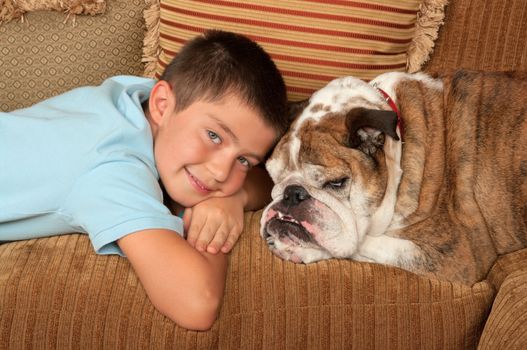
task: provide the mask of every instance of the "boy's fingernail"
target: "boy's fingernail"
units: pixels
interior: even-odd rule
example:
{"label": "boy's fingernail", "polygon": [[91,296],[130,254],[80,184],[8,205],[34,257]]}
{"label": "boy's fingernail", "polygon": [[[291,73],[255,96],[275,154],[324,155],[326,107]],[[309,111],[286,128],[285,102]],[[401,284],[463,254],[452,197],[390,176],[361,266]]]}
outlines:
{"label": "boy's fingernail", "polygon": [[208,252],[212,254],[218,253],[217,252],[217,251],[214,247],[210,247],[210,245],[207,249]]}

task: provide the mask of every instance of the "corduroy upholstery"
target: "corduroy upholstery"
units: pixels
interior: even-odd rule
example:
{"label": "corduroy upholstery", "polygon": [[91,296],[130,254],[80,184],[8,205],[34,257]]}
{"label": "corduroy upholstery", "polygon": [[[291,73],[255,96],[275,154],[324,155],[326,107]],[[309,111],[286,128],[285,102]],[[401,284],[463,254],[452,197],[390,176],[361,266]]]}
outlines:
{"label": "corduroy upholstery", "polygon": [[348,348],[351,344],[358,349],[374,348],[388,349],[396,345],[402,348],[418,348],[425,345],[427,349],[470,348],[476,344],[494,295],[492,287],[486,280],[471,287],[427,279],[402,270],[375,264],[366,264],[343,260],[331,260],[309,265],[296,265],[272,256],[258,234],[260,212],[246,213],[246,231],[231,254],[225,301],[219,319],[209,332],[186,331],[174,325],[153,308],[127,260],[114,256],[96,256],[86,235],[71,235],[11,243],[0,246],[0,285],[11,287],[1,289],[2,313],[0,320],[0,348],[17,348],[32,344],[63,348],[132,348],[143,349],[153,344],[158,344],[152,347],[245,349],[276,348],[291,349]]}
{"label": "corduroy upholstery", "polygon": [[[115,256],[96,256],[87,237],[79,234],[0,244],[0,349],[56,348],[61,349],[381,349],[485,349],[527,349],[527,249],[504,256],[497,261],[486,280],[469,287],[421,277],[392,267],[341,260],[330,260],[308,265],[298,265],[280,260],[270,253],[258,234],[260,211],[246,213],[244,233],[231,254],[224,303],[218,320],[208,332],[189,331],[178,327],[154,309],[126,259]],[[455,0],[447,7],[445,24],[441,30],[436,49],[425,69],[431,73],[460,67],[492,70],[527,69],[527,44],[525,40],[527,21],[527,6],[524,0],[490,0],[483,3],[477,0]],[[118,8],[128,14],[139,9],[130,9],[125,1],[108,0],[108,12],[102,17],[78,18],[76,30],[90,29],[123,17],[115,12]],[[0,101],[13,102],[5,96],[18,90],[6,85],[0,92]],[[18,23],[8,23],[0,36],[14,28],[25,29]],[[124,72],[136,62],[126,62],[113,68]],[[128,54],[137,55],[141,45],[131,45]],[[13,48],[14,44],[0,40],[0,53],[4,47]],[[103,49],[109,53],[117,42]],[[0,69],[0,83],[7,80]],[[29,25],[37,26],[28,14]]]}
{"label": "corduroy upholstery", "polygon": [[424,70],[431,73],[436,73],[461,68],[490,71],[503,71],[514,70],[527,71],[527,2],[522,0],[488,0],[484,1],[474,0],[459,0],[450,2],[446,9],[445,24],[442,29],[433,54]]}
{"label": "corduroy upholstery", "polygon": [[479,344],[479,349],[483,350],[504,349],[527,349],[527,248],[526,249],[501,257],[489,273],[487,280],[493,285],[498,292],[493,303],[492,310],[486,322]]}

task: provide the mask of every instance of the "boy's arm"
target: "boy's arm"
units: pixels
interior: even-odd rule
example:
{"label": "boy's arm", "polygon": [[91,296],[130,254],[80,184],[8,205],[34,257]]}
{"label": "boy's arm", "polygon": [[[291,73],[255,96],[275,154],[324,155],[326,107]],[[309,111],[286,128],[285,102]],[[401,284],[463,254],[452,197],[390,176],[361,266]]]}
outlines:
{"label": "boy's arm", "polygon": [[273,185],[273,183],[269,175],[262,164],[252,168],[247,175],[243,188],[244,196],[244,209],[247,211],[254,210],[258,210],[262,208],[271,201],[271,192]]}
{"label": "boy's arm", "polygon": [[198,251],[192,247],[177,233],[167,230],[158,229],[141,231],[130,234],[120,239],[117,244],[127,256],[154,306],[162,313],[182,327],[195,330],[205,330],[211,327],[216,318],[223,296],[227,263],[225,254],[211,254]]}

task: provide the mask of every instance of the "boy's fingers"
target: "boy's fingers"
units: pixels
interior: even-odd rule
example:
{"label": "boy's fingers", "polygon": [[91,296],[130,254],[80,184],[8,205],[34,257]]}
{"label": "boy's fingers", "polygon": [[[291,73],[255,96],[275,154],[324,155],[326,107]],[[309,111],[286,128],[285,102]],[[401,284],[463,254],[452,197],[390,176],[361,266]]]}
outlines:
{"label": "boy's fingers", "polygon": [[228,234],[225,230],[225,227],[222,225],[219,230],[218,230],[214,236],[214,237],[207,247],[207,252],[212,253],[210,254],[215,254],[220,251],[220,249],[223,245],[224,244]]}
{"label": "boy's fingers", "polygon": [[197,216],[193,218],[193,219],[190,223],[189,229],[187,235],[186,234],[187,240],[187,241],[191,246],[196,247],[196,243],[200,235],[200,233],[203,227],[206,226],[206,217],[201,216]]}
{"label": "boy's fingers", "polygon": [[241,229],[239,228],[234,228],[229,235],[221,248],[222,253],[227,253],[233,248],[239,237],[241,233]]}
{"label": "boy's fingers", "polygon": [[214,254],[216,254],[220,249],[224,243],[227,238],[228,233],[228,229],[225,224],[223,224],[219,227],[218,227],[209,241],[207,247],[207,252]]}
{"label": "boy's fingers", "polygon": [[[202,228],[197,239],[195,247],[200,251],[206,251],[209,245],[214,239],[217,236],[218,232],[222,232],[225,231],[224,223],[219,226],[211,224],[215,221],[210,220],[206,222],[206,224]],[[216,253],[219,249],[219,246],[216,251]]]}
{"label": "boy's fingers", "polygon": [[195,243],[195,248],[200,251],[204,252],[206,250],[207,246],[212,238],[212,235],[210,231],[207,227],[203,227],[201,231],[200,230],[199,235]]}

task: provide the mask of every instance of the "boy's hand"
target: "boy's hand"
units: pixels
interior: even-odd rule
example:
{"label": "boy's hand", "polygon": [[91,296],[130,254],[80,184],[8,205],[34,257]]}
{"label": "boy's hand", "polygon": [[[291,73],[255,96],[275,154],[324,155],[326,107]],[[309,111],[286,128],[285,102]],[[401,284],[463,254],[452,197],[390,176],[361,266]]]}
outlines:
{"label": "boy's hand", "polygon": [[215,254],[220,251],[227,254],[232,248],[238,239],[243,229],[244,215],[244,210],[243,201],[239,193],[229,197],[211,198],[199,203],[194,207],[186,209],[183,218],[187,234],[186,238],[189,244],[200,251]]}

